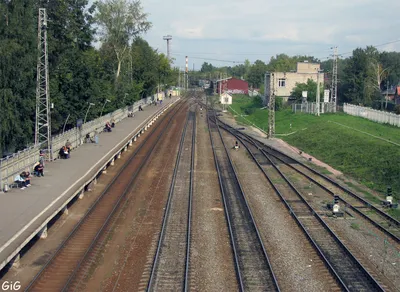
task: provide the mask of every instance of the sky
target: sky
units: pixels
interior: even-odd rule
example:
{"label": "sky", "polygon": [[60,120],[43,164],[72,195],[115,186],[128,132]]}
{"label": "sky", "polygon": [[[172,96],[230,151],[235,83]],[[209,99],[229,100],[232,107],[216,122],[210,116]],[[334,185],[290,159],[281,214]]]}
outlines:
{"label": "sky", "polygon": [[172,35],[171,54],[175,58],[174,66],[184,67],[186,54],[189,59],[189,68],[199,70],[203,62],[211,63],[216,66],[233,66],[248,59],[252,62],[259,59],[267,63],[273,55],[284,53],[291,55],[312,55],[322,60],[327,60],[332,53],[331,47],[338,46],[338,53],[346,57],[350,56],[353,49],[370,45],[378,45],[378,50],[400,51],[400,0],[394,0],[277,0],[204,0],[200,1],[188,0],[141,0],[144,12],[148,14],[148,19],[152,24],[152,28],[143,37],[155,48],[166,54],[167,46],[162,36]]}

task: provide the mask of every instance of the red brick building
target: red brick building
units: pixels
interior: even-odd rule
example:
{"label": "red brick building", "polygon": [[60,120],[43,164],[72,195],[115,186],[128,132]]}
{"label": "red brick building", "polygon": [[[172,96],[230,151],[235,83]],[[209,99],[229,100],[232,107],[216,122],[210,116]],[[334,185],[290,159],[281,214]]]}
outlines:
{"label": "red brick building", "polygon": [[217,80],[216,85],[216,91],[219,95],[220,94],[220,90],[229,94],[248,94],[248,82],[247,82],[243,80],[231,77],[225,79]]}

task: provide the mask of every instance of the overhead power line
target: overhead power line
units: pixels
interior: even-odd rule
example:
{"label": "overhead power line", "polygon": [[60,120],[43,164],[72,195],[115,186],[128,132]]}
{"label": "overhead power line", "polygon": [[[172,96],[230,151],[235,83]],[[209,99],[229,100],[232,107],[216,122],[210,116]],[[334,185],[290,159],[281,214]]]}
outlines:
{"label": "overhead power line", "polygon": [[[240,64],[245,62],[243,61],[238,61],[228,60],[216,59],[208,58],[194,57],[190,56],[191,59],[196,59],[212,61],[216,61],[229,63],[233,63]],[[171,54],[174,55],[179,56],[183,56],[183,54],[179,54],[175,53],[176,54]],[[189,53],[188,55],[190,55]]]}

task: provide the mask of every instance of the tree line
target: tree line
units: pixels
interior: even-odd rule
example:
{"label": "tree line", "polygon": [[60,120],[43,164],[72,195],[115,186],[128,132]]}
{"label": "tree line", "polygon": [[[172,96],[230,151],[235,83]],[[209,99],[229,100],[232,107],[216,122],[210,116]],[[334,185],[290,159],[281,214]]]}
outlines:
{"label": "tree line", "polygon": [[[344,102],[376,107],[381,107],[383,98],[381,91],[400,85],[400,52],[380,52],[375,48],[370,45],[365,48],[356,48],[349,57],[345,58],[342,57],[338,59],[338,96],[340,104]],[[322,61],[312,56],[289,56],[285,54],[278,54],[270,59],[268,64],[261,60],[256,60],[252,65],[248,59],[242,64],[232,66],[216,67],[206,62],[201,67],[200,73],[207,78],[211,76],[218,79],[221,73],[248,81],[250,87],[257,88],[263,93],[264,76],[265,72],[285,72],[296,71],[296,63],[305,61],[319,63],[326,76],[324,85],[326,89],[330,89],[332,77],[332,59]],[[298,85],[292,93],[294,97],[301,98],[301,90],[307,90],[311,92],[316,92],[316,82],[310,80],[307,83]],[[311,95],[315,99],[315,93]],[[395,107],[392,103],[391,108]]]}
{"label": "tree line", "polygon": [[89,7],[89,0],[59,0],[55,1],[33,0],[0,1],[0,155],[11,153],[24,148],[33,142],[34,134],[36,94],[36,76],[38,53],[38,8],[45,8],[48,16],[47,35],[48,50],[50,102],[54,104],[51,114],[51,134],[60,133],[68,116],[67,129],[75,126],[77,119],[84,117],[89,102],[96,104],[90,110],[87,121],[98,117],[104,104],[104,113],[108,113],[154,93],[176,83],[178,71],[171,67],[171,63],[165,55],[152,48],[141,36],[152,27],[140,3],[136,0],[102,0]]}

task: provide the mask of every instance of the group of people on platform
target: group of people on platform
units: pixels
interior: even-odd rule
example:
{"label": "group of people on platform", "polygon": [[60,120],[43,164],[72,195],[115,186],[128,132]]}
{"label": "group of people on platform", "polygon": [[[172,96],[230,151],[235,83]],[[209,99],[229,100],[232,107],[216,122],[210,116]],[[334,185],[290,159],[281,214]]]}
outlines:
{"label": "group of people on platform", "polygon": [[111,123],[110,125],[110,122],[107,121],[104,128],[104,132],[112,132],[112,128],[116,127],[115,126],[115,122],[112,118]]}
{"label": "group of people on platform", "polygon": [[[26,188],[31,186],[31,179],[32,177],[30,171],[27,169],[21,173],[14,178],[14,182],[16,183],[17,187],[23,190]],[[44,176],[43,169],[44,171],[44,154],[41,149],[40,152],[40,156],[39,160],[34,166],[33,176],[40,177]]]}
{"label": "group of people on platform", "polygon": [[[32,177],[30,171],[27,169],[15,177],[14,181],[20,189],[24,189],[31,186],[31,179]],[[38,162],[34,166],[33,175],[37,177],[44,177],[44,152],[40,149],[40,157]],[[69,159],[71,151],[72,145],[68,139],[66,143],[59,151],[59,157],[62,159]],[[107,121],[104,128],[104,132],[112,132],[112,130],[115,126],[115,122],[112,118],[111,123]],[[90,142],[95,142],[90,138],[90,134],[86,134],[86,139],[90,139]],[[133,112],[128,113],[128,117],[134,117]],[[161,105],[163,101],[157,98],[155,105],[159,101]],[[141,104],[138,109],[139,111],[143,111]],[[171,98],[171,93],[168,97]]]}
{"label": "group of people on platform", "polygon": [[59,155],[61,159],[68,159],[70,158],[70,154],[72,146],[72,145],[68,139],[66,143],[59,151]]}

